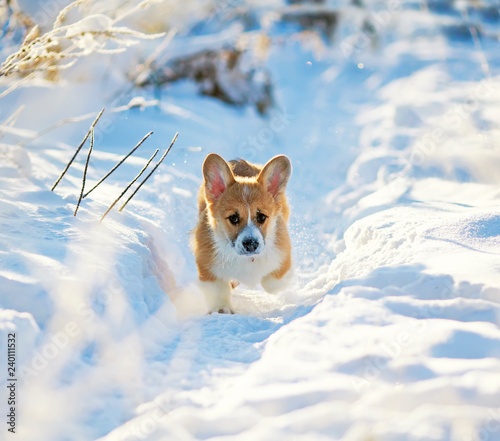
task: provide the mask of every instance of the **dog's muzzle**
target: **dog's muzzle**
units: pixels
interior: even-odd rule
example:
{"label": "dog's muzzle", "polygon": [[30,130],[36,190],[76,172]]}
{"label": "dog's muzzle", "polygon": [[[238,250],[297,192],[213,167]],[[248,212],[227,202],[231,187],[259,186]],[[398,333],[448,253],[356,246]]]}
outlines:
{"label": "dog's muzzle", "polygon": [[242,245],[245,252],[249,254],[253,254],[255,253],[259,250],[260,244],[258,240],[254,238],[249,238],[242,241]]}
{"label": "dog's muzzle", "polygon": [[243,229],[233,244],[236,249],[237,253],[241,255],[255,255],[260,254],[263,250],[265,242],[263,237],[258,228],[253,225],[249,225]]}

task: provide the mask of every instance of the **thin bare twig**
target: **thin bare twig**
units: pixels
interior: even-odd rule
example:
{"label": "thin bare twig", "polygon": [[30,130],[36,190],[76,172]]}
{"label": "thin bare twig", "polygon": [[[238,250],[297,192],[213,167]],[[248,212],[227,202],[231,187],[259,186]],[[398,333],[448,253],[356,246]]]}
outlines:
{"label": "thin bare twig", "polygon": [[[28,75],[24,77],[20,80],[17,82],[13,84],[0,94],[0,99],[1,99],[10,93],[18,88],[24,83],[28,81],[30,79],[35,75],[35,72],[33,72]],[[0,77],[4,75],[0,70]]]}
{"label": "thin bare twig", "polygon": [[91,137],[90,145],[86,161],[82,182],[82,186],[79,198],[77,205],[75,209],[74,216],[76,216],[79,206],[83,197],[84,189],[85,189],[86,177],[88,166],[94,143],[94,127],[91,127],[90,132],[90,139]]}
{"label": "thin bare twig", "polygon": [[174,137],[170,145],[158,162],[152,170],[146,177],[139,185],[133,193],[127,200],[119,210],[121,212],[125,207],[128,203],[135,195],[142,186],[150,177],[156,170],[165,158],[171,149],[175,142],[177,138],[179,133],[177,132]]}
{"label": "thin bare twig", "polygon": [[142,76],[147,76],[147,71],[151,66],[154,62],[158,62],[161,60],[160,55],[170,43],[177,32],[177,29],[174,28],[169,31],[165,37],[148,59],[143,63],[139,65],[135,70],[135,72],[131,75],[129,84],[124,88],[120,90],[115,94],[115,98],[128,93],[134,89],[134,87],[140,84]]}
{"label": "thin bare twig", "polygon": [[[60,121],[38,132],[33,132],[25,139],[17,143],[18,146],[23,147],[38,138],[44,135],[49,132],[69,123],[73,123],[82,121],[88,119],[95,117],[95,113],[89,113],[79,116],[75,117],[71,117]],[[107,110],[108,113],[118,113],[124,111],[129,110],[135,107],[135,105],[129,103],[129,104],[113,108]],[[152,100],[141,103],[141,107],[147,107],[159,105],[157,100]]]}
{"label": "thin bare twig", "polygon": [[55,29],[61,26],[68,12],[75,7],[80,5],[88,1],[89,0],[77,0],[64,8],[60,11],[53,25],[53,29]]}
{"label": "thin bare twig", "polygon": [[9,116],[4,120],[0,126],[0,130],[7,126],[15,124],[15,123],[24,109],[26,105],[21,105]]}
{"label": "thin bare twig", "polygon": [[149,67],[150,68],[153,63],[159,64],[161,61],[160,56],[165,49],[171,42],[173,38],[177,33],[177,29],[173,27],[166,35],[162,41],[155,49],[151,55],[141,64],[137,67],[133,76],[132,77],[132,84],[139,85],[142,81],[141,77],[147,76]]}
{"label": "thin bare twig", "polygon": [[0,126],[0,140],[4,135],[4,133],[5,129],[12,128],[10,127],[14,126],[25,107],[24,105],[21,105],[18,109],[7,118],[5,120]]}
{"label": "thin bare twig", "polygon": [[128,190],[139,178],[142,175],[159,151],[159,149],[156,149],[155,153],[153,154],[139,173],[126,187],[118,197],[111,205],[101,218],[100,223],[102,222],[105,217]]}
{"label": "thin bare twig", "polygon": [[76,157],[83,146],[99,120],[103,113],[105,109],[103,106],[103,108],[100,112],[97,117],[92,124],[89,130],[80,144],[75,153],[59,177],[56,181],[51,189],[51,191],[53,191],[59,183],[69,168]]}
{"label": "thin bare twig", "polygon": [[83,199],[84,198],[100,185],[103,181],[113,173],[120,165],[138,149],[149,136],[153,134],[153,132],[151,131],[143,137],[141,141],[121,160],[102,178],[86,193],[83,195]]}
{"label": "thin bare twig", "polygon": [[123,13],[117,17],[114,18],[112,22],[113,24],[114,25],[129,16],[135,13],[141,9],[142,8],[149,7],[151,4],[160,3],[163,1],[161,0],[145,0],[140,3],[134,7],[124,13]]}

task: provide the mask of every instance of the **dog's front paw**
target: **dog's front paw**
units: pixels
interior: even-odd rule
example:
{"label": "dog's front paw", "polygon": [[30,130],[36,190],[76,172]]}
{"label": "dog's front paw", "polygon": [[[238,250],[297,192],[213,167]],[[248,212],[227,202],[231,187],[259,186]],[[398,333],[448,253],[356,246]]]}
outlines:
{"label": "dog's front paw", "polygon": [[235,312],[230,308],[226,307],[222,307],[217,310],[212,311],[207,313],[207,315],[218,314],[235,314]]}
{"label": "dog's front paw", "polygon": [[270,274],[266,276],[261,280],[261,284],[265,291],[273,294],[284,290],[288,285],[290,281],[290,273],[287,273],[284,277],[280,278],[281,279],[276,278]]}
{"label": "dog's front paw", "polygon": [[218,279],[214,281],[199,281],[200,286],[205,296],[208,313],[233,313],[230,296],[231,296],[231,286],[229,282]]}

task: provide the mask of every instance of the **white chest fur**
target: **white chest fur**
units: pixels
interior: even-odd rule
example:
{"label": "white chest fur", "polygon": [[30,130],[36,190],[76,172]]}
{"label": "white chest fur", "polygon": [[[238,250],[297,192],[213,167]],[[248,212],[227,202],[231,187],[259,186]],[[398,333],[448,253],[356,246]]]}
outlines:
{"label": "white chest fur", "polygon": [[229,281],[236,281],[252,287],[259,283],[263,277],[271,273],[279,268],[282,260],[281,253],[273,247],[268,247],[264,253],[253,257],[249,256],[241,256],[233,252],[231,257],[224,254],[217,256],[214,272],[217,277]]}

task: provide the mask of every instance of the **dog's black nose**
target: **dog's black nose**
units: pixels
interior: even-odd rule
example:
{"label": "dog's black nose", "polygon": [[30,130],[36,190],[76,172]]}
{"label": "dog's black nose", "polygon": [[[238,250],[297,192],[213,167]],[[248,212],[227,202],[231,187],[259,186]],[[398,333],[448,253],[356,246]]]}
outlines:
{"label": "dog's black nose", "polygon": [[246,252],[251,253],[255,252],[259,246],[259,244],[258,240],[251,238],[249,239],[245,239],[242,243],[243,246]]}

